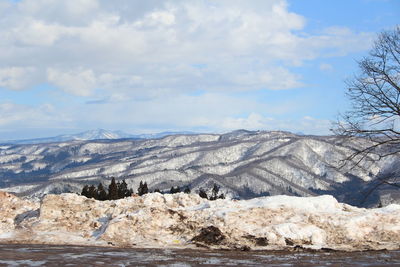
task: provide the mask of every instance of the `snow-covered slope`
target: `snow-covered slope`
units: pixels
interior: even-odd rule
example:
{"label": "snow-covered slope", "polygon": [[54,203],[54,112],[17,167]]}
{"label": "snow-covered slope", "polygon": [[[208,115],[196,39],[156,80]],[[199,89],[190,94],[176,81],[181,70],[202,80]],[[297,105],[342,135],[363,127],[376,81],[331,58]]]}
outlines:
{"label": "snow-covered slope", "polygon": [[0,141],[0,143],[5,144],[41,144],[59,142],[65,142],[77,140],[90,140],[109,139],[114,140],[112,139],[133,138],[141,138],[119,131],[112,131],[101,129],[91,130],[75,134],[59,135],[60,136],[41,138],[32,139],[14,140],[4,141]]}
{"label": "snow-covered slope", "polygon": [[75,134],[57,135],[59,136],[40,138],[31,139],[13,140],[6,140],[0,141],[0,144],[15,144],[42,144],[60,142],[64,142],[80,140],[87,140],[85,141],[94,140],[104,140],[127,139],[157,139],[165,137],[165,136],[182,134],[193,135],[196,133],[190,132],[165,132],[150,134],[130,134],[120,131],[113,131],[101,129],[97,129],[95,130],[91,130]]}
{"label": "snow-covered slope", "polygon": [[400,231],[400,205],[393,204],[384,208],[376,209],[356,208],[346,204],[338,203],[332,196],[304,197],[276,196],[237,201],[228,199],[212,201],[205,200],[196,195],[183,193],[162,195],[158,193],[147,194],[142,197],[131,197],[114,201],[98,201],[74,194],[48,195],[43,199],[39,210],[37,205],[0,192],[0,242],[111,246],[136,247],[178,247],[183,248],[199,246],[212,248],[243,249],[295,249],[308,248],[312,249],[363,250],[399,249]]}
{"label": "snow-covered slope", "polygon": [[[359,205],[365,193],[375,183],[375,179],[386,170],[398,169],[399,159],[396,155],[377,162],[363,161],[361,165],[354,167],[350,164],[340,169],[341,161],[355,149],[364,146],[366,141],[329,136],[301,136],[285,132],[253,132],[243,130],[221,135],[213,134],[170,135],[160,139],[138,140],[114,140],[74,141],[43,144],[19,145],[4,145],[0,147],[0,186],[3,190],[17,193],[22,196],[40,197],[48,193],[79,192],[84,184],[103,182],[108,186],[110,178],[125,179],[130,187],[136,189],[140,181],[146,181],[151,191],[155,189],[168,190],[173,186],[188,186],[195,192],[201,188],[210,189],[214,183],[220,185],[223,191],[231,197],[248,198],[257,196],[285,194],[289,195],[310,196],[329,193],[344,202]],[[379,194],[368,197],[369,204],[379,204]]]}

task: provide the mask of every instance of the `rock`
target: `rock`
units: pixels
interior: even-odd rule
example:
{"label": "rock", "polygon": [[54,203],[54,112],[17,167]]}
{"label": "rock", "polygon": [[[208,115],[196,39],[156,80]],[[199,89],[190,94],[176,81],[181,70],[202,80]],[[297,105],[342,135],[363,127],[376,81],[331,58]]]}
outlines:
{"label": "rock", "polygon": [[222,243],[225,238],[225,237],[222,233],[217,227],[213,226],[209,226],[200,230],[200,234],[192,238],[192,241],[198,243],[196,242],[203,243],[209,245],[218,245]]}

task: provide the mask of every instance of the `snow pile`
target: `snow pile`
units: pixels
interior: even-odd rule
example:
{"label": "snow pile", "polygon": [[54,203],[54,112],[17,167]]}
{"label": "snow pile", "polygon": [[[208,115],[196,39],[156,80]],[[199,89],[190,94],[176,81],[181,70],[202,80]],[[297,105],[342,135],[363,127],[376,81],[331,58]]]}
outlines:
{"label": "snow pile", "polygon": [[275,196],[236,201],[227,199],[223,200],[209,201],[196,195],[182,194],[164,195],[154,193],[138,197],[134,197],[113,201],[98,201],[73,194],[47,195],[42,201],[39,213],[33,211],[37,208],[35,203],[26,204],[24,201],[12,196],[5,199],[14,199],[3,202],[0,216],[10,223],[0,226],[0,242],[22,242],[55,244],[132,246],[145,247],[193,247],[197,246],[215,248],[242,249],[283,249],[299,247],[317,249],[326,248],[351,251],[356,250],[399,249],[400,233],[400,205],[392,205],[378,209],[362,209],[339,203],[332,196],[306,197]]}
{"label": "snow pile", "polygon": [[0,191],[0,241],[4,238],[9,238],[13,236],[17,224],[18,224],[23,220],[27,221],[31,218],[33,214],[37,214],[37,211],[39,207],[38,203],[23,200],[9,193]]}

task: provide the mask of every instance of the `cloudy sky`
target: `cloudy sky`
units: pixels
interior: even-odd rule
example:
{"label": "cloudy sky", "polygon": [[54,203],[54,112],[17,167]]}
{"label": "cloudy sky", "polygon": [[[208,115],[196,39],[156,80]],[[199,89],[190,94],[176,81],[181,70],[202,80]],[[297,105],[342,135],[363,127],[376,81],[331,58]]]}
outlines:
{"label": "cloudy sky", "polygon": [[329,134],[330,123],[349,106],[345,97],[345,80],[357,72],[356,60],[366,55],[377,33],[385,29],[391,29],[399,22],[400,0],[225,0],[67,0],[26,0],[20,1],[0,0],[0,140],[41,137],[100,128],[123,131],[134,134],[167,131],[225,132],[237,129],[264,130],[284,130],[314,134]]}

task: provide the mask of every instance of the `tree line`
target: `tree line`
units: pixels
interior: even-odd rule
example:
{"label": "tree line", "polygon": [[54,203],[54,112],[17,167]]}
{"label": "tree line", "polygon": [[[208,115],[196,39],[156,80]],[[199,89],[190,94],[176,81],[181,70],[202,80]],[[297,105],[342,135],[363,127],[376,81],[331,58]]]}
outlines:
{"label": "tree line", "polygon": [[[120,199],[131,196],[135,193],[130,187],[128,190],[128,186],[125,180],[122,180],[122,182],[116,182],[113,176],[111,182],[107,191],[101,182],[100,182],[97,187],[93,185],[85,185],[82,190],[81,195],[98,200],[104,201],[105,200],[113,200]],[[214,183],[210,196],[208,196],[205,190],[201,188],[198,193],[200,197],[205,198],[209,200],[224,199],[225,195],[223,193],[219,194],[220,187]],[[179,186],[172,186],[169,192],[164,192],[158,189],[156,189],[152,192],[156,192],[164,194],[167,193],[173,194],[183,192],[187,194],[191,194],[191,189],[187,186],[183,188]],[[137,191],[137,195],[141,196],[150,192],[148,188],[147,182],[140,181]]]}
{"label": "tree line", "polygon": [[214,183],[213,187],[211,191],[211,195],[209,197],[207,194],[205,190],[201,188],[200,188],[199,192],[199,196],[203,198],[205,198],[209,200],[224,199],[225,199],[225,195],[223,193],[219,194],[220,187],[216,184]]}
{"label": "tree line", "polygon": [[114,200],[123,198],[131,196],[133,194],[133,190],[128,188],[127,184],[124,179],[122,182],[116,182],[114,177],[113,177],[109,186],[108,187],[108,191],[104,188],[103,184],[100,182],[96,188],[94,185],[85,185],[82,190],[81,195],[85,196],[88,198],[94,198],[94,199],[103,201],[106,200]]}

